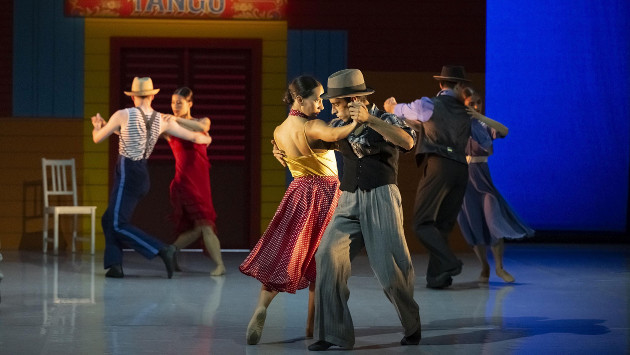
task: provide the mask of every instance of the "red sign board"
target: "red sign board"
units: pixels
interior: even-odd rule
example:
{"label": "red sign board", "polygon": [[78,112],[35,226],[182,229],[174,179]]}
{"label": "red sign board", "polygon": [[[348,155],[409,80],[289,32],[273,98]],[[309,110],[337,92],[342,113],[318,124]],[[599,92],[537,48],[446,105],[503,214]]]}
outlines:
{"label": "red sign board", "polygon": [[284,20],[286,16],[286,8],[288,0],[65,0],[65,15],[83,17],[131,17],[188,19],[233,19],[256,20]]}

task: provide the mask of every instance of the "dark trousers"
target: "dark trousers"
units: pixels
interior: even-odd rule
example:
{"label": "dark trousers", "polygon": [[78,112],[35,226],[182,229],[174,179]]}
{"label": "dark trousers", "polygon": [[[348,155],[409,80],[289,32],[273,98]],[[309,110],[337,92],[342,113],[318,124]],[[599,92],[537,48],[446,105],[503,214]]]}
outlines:
{"label": "dark trousers", "polygon": [[417,191],[414,212],[414,230],[419,240],[427,249],[429,253],[429,261],[427,271],[427,281],[429,282],[438,275],[448,270],[458,267],[461,263],[456,257],[448,245],[448,237],[455,223],[464,198],[468,179],[468,165],[437,155],[431,154],[423,159],[420,166],[421,175]]}
{"label": "dark trousers", "polygon": [[106,241],[104,257],[104,268],[109,268],[114,264],[122,264],[122,250],[124,246],[132,248],[148,259],[152,259],[165,244],[134,226],[130,222],[137,204],[146,194],[149,190],[150,184],[146,160],[134,161],[124,157],[120,156],[117,163],[114,183],[107,210],[102,217],[102,226]]}

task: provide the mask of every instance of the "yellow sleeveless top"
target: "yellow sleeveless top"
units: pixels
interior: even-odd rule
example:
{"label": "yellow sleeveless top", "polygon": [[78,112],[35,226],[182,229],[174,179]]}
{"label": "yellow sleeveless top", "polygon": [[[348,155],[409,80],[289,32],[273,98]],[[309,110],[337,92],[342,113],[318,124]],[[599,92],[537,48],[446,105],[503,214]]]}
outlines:
{"label": "yellow sleeveless top", "polygon": [[[315,153],[309,146],[308,148],[311,154],[309,155],[291,158],[289,157],[283,157],[291,173],[294,178],[308,176],[338,176],[337,164],[335,154],[333,150],[329,150],[319,153]],[[304,131],[304,135],[306,139],[306,134]]]}
{"label": "yellow sleeveless top", "polygon": [[337,176],[338,174],[336,159],[335,154],[333,150],[329,150],[321,153],[313,153],[309,155],[293,158],[285,157],[284,159],[291,173],[294,178],[312,175],[319,176]]}

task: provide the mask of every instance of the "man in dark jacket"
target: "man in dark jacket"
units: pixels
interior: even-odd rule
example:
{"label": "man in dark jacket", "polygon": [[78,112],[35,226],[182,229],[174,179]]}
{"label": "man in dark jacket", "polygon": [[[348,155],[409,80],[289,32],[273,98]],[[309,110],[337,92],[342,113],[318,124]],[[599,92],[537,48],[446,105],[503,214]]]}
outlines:
{"label": "man in dark jacket", "polygon": [[386,111],[402,117],[419,132],[416,154],[416,161],[421,170],[421,176],[418,186],[414,210],[414,230],[419,240],[429,251],[429,260],[426,277],[428,288],[443,288],[452,285],[452,277],[461,273],[462,264],[449,247],[447,239],[455,223],[462,204],[468,179],[468,167],[466,159],[465,148],[471,133],[471,117],[467,112],[461,95],[466,83],[470,81],[466,78],[464,68],[460,66],[444,66],[440,75],[433,76],[439,82],[441,90],[436,97],[430,98],[425,97],[408,104],[398,104],[393,97],[387,99],[384,106]]}

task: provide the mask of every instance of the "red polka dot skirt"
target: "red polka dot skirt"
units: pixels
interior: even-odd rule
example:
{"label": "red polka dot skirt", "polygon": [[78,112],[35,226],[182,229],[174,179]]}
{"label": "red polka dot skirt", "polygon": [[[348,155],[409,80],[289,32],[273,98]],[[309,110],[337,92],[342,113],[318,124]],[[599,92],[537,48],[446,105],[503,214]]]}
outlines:
{"label": "red polka dot skirt", "polygon": [[248,256],[239,267],[241,272],[257,279],[264,285],[276,291],[294,293],[299,289],[306,288],[316,277],[316,272],[314,255],[326,227],[331,219],[341,193],[337,176],[309,176],[295,178],[288,188],[274,216],[266,230]]}

